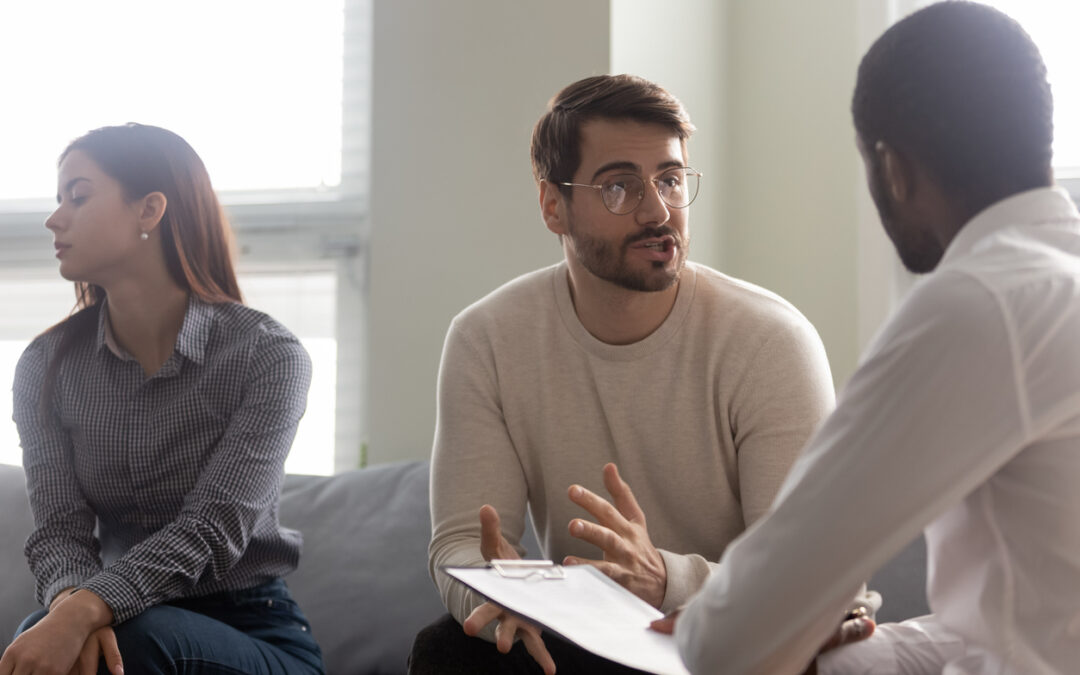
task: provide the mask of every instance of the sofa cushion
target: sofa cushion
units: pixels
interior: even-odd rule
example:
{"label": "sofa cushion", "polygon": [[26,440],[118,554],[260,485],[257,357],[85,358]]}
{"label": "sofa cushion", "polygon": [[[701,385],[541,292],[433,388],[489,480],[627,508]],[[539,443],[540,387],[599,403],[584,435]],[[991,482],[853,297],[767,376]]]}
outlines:
{"label": "sofa cushion", "polygon": [[445,612],[427,570],[427,546],[431,534],[428,501],[428,462],[389,464],[348,472],[331,477],[287,476],[282,494],[280,516],[283,525],[300,530],[305,539],[299,568],[285,579],[312,626],[313,634],[322,647],[329,675],[403,673],[415,633]]}

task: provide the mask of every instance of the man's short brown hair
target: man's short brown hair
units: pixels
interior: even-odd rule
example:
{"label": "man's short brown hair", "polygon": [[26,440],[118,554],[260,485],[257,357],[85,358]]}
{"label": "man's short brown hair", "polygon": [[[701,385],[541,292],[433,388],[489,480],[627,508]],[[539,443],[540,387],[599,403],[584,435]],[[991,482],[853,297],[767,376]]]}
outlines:
{"label": "man's short brown hair", "polygon": [[[623,74],[594,76],[570,84],[555,95],[548,104],[548,109],[534,127],[531,143],[531,153],[534,177],[537,181],[544,180],[555,183],[572,180],[580,164],[581,128],[584,123],[596,119],[627,120],[664,126],[685,143],[695,129],[680,101],[660,86],[637,76]],[[563,193],[569,195],[569,188],[561,187]]]}

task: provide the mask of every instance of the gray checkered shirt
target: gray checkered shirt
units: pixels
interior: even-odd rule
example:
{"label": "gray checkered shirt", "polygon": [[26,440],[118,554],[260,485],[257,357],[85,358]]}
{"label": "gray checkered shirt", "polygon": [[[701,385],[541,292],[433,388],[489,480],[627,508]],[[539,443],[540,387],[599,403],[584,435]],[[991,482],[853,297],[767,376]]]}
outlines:
{"label": "gray checkered shirt", "polygon": [[302,547],[299,533],[278,526],[278,505],[284,462],[305,407],[311,373],[310,360],[302,345],[288,330],[264,314],[237,303],[208,304],[192,297],[173,353],[157,373],[147,379],[139,363],[124,352],[114,353],[107,342],[107,306],[99,312],[96,337],[77,343],[61,364],[49,412],[43,416],[38,402],[49,360],[59,344],[60,331],[50,331],[34,340],[19,360],[14,381],[14,418],[18,428],[35,527],[24,549],[37,583],[37,599],[46,606],[60,589],[74,585],[93,591],[109,605],[118,624],[163,601],[253,586],[294,570]]}

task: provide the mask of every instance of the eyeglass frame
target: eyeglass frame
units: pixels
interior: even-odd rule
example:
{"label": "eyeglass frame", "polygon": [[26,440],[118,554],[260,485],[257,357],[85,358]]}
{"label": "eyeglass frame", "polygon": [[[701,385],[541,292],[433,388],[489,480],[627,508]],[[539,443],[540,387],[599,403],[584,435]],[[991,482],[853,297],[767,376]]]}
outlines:
{"label": "eyeglass frame", "polygon": [[[677,206],[669,203],[659,191],[659,177],[645,179],[642,175],[627,172],[615,173],[609,177],[624,176],[632,176],[640,180],[643,186],[647,183],[654,185],[658,195],[663,203],[670,208],[682,209],[687,207],[695,201],[700,189],[700,181],[704,174],[688,166],[667,168],[658,175],[661,176],[673,170],[681,170],[698,178],[699,184],[699,189],[685,205]],[[639,208],[645,197],[643,191],[633,208],[623,213],[619,213],[612,210],[604,199],[601,191],[601,201],[607,210],[614,215],[630,215]],[[556,185],[570,187],[585,187],[603,191],[604,184],[586,184],[558,181]]]}

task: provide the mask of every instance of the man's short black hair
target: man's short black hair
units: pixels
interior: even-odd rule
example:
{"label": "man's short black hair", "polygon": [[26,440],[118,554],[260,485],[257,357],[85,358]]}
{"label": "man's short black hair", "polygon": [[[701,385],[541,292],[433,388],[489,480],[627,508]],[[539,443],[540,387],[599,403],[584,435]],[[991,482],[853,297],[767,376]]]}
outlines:
{"label": "man's short black hair", "polygon": [[859,67],[852,108],[856,132],[870,150],[880,140],[920,164],[938,180],[942,189],[973,213],[1009,195],[1051,183],[1052,129],[1052,96],[1043,60],[1035,44],[1017,22],[991,7],[970,2],[949,1],[931,5],[894,24],[870,48]]}

